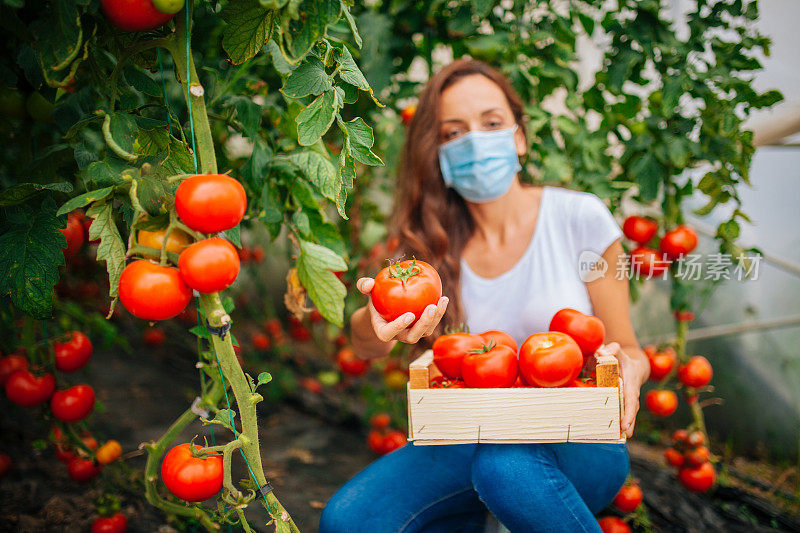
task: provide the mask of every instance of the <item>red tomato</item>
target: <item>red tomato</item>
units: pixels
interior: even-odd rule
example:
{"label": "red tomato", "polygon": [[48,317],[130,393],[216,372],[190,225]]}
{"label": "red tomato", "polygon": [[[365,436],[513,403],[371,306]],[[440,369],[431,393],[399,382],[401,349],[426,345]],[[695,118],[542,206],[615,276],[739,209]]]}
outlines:
{"label": "red tomato", "polygon": [[704,463],[709,462],[710,458],[710,453],[707,447],[703,446],[699,446],[690,450],[685,453],[685,460],[687,465],[693,467],[697,467]]}
{"label": "red tomato", "polygon": [[685,459],[682,453],[675,449],[670,447],[665,450],[664,455],[665,459],[669,465],[678,468],[682,467],[685,463]]}
{"label": "red tomato", "polygon": [[378,430],[371,430],[367,437],[367,443],[370,450],[379,455],[383,455],[383,447],[384,435]]}
{"label": "red tomato", "polygon": [[676,320],[680,322],[692,322],[695,318],[695,314],[690,311],[675,311],[674,314]]}
{"label": "red tomato", "polygon": [[312,377],[302,377],[299,382],[300,386],[305,389],[315,394],[319,394],[322,390],[322,386],[321,382],[317,379]]}
{"label": "red tomato", "polygon": [[631,483],[623,486],[613,500],[613,504],[622,512],[626,514],[634,511],[642,503],[643,495],[641,488],[635,483]]}
{"label": "red tomato", "polygon": [[683,429],[679,429],[674,432],[672,436],[672,440],[674,443],[683,442],[688,442],[688,434],[687,430]]}
{"label": "red tomato", "polygon": [[255,332],[251,337],[251,342],[254,348],[261,351],[265,351],[269,349],[271,344],[270,338],[266,334],[259,332]]}
{"label": "red tomato", "polygon": [[706,385],[711,381],[713,374],[713,370],[711,365],[705,357],[701,356],[692,356],[685,365],[681,365],[678,370],[678,377],[681,382],[688,387],[698,388]]}
{"label": "red tomato", "polygon": [[101,0],[102,9],[107,19],[120,30],[131,32],[135,32],[151,30],[161,27],[171,20],[174,15],[162,13],[155,8],[151,0]]}
{"label": "red tomato", "polygon": [[[191,502],[202,502],[216,495],[222,487],[223,477],[223,460],[221,455],[217,453],[212,453],[202,457],[193,457],[189,443],[184,443],[172,448],[164,458],[161,471],[163,481],[168,490],[178,498]],[[197,450],[201,449],[199,445],[194,445]]]}
{"label": "red tomato", "polygon": [[281,322],[276,318],[271,318],[266,321],[263,325],[264,329],[273,337],[279,336],[283,333],[282,328]]}
{"label": "red tomato", "polygon": [[318,309],[313,309],[309,315],[309,319],[311,323],[318,323],[322,321],[323,320],[323,316],[321,314]]}
{"label": "red tomato", "polygon": [[519,372],[525,382],[540,387],[560,387],[573,381],[579,374],[583,365],[583,357],[579,346],[568,334],[557,332],[548,332],[531,335],[522,345],[519,354]]}
{"label": "red tomato", "polygon": [[669,262],[665,260],[657,251],[646,247],[638,247],[630,253],[630,263],[633,271],[648,278],[653,276],[657,276],[666,272],[669,268]]}
{"label": "red tomato", "polygon": [[370,424],[372,428],[379,429],[384,429],[388,428],[391,423],[391,418],[389,414],[385,412],[381,412],[373,415],[370,419]]}
{"label": "red tomato", "polygon": [[508,334],[498,330],[489,330],[479,335],[487,346],[491,343],[498,345],[505,345],[511,348],[516,353],[518,350],[518,343]]}
{"label": "red tomato", "polygon": [[49,373],[37,376],[28,370],[18,370],[9,376],[5,384],[6,396],[13,402],[24,407],[34,407],[40,405],[49,400],[55,390],[55,379],[53,375]]}
{"label": "red tomato", "polygon": [[646,395],[645,401],[648,408],[654,415],[661,417],[665,417],[674,413],[678,405],[678,399],[676,393],[670,390],[650,390]]}
{"label": "red tomato", "polygon": [[432,266],[422,261],[412,260],[406,260],[394,264],[381,270],[375,278],[375,282],[371,295],[372,302],[379,314],[387,321],[392,321],[409,312],[414,313],[415,321],[419,319],[427,306],[437,304],[442,294],[442,286],[440,277]]}
{"label": "red tomato", "polygon": [[630,533],[631,531],[630,527],[620,518],[611,516],[607,516],[598,520],[598,523],[603,533]]}
{"label": "red tomato", "polygon": [[10,375],[19,370],[28,370],[28,363],[26,358],[21,355],[8,355],[10,356],[0,358],[0,386],[4,386]]}
{"label": "red tomato", "polygon": [[347,336],[342,333],[342,334],[337,335],[337,336],[334,340],[334,342],[335,346],[340,348],[344,346],[348,343],[348,339]]}
{"label": "red tomato", "polygon": [[584,357],[593,355],[598,348],[602,345],[605,334],[605,329],[601,320],[594,316],[585,314],[573,309],[566,308],[559,311],[552,317],[549,327],[549,331],[556,331],[564,333],[568,335],[577,343]]}
{"label": "red tomato", "polygon": [[166,340],[166,336],[163,330],[159,327],[149,327],[144,330],[143,335],[143,340],[146,345],[155,348],[162,346]]}
{"label": "red tomato", "polygon": [[513,386],[518,374],[517,358],[515,352],[509,347],[505,345],[497,345],[482,353],[468,353],[463,359],[461,370],[465,384],[471,388],[509,388]]}
{"label": "red tomato", "polygon": [[241,221],[246,211],[247,199],[245,191],[241,184],[235,179],[223,174],[194,175],[181,182],[176,192],[175,201],[175,206],[180,219],[190,228],[203,233],[216,233],[233,228]]}
{"label": "red tomato", "polygon": [[694,250],[698,242],[698,237],[696,231],[688,225],[681,225],[667,232],[661,240],[659,247],[660,251],[670,260],[675,260],[680,258]]}
{"label": "red tomato", "polygon": [[198,316],[197,311],[193,306],[189,305],[182,311],[176,317],[179,321],[187,325],[193,326],[198,324]]}
{"label": "red tomato", "polygon": [[88,337],[80,331],[72,331],[67,333],[68,337],[65,342],[54,344],[54,355],[55,365],[58,370],[68,373],[76,371],[84,367],[88,362],[91,357],[93,351],[93,347]]}
{"label": "red tomato", "polygon": [[409,105],[401,110],[400,115],[403,124],[407,126],[409,125],[415,114],[417,107],[416,105]]}
{"label": "red tomato", "polygon": [[95,392],[91,386],[84,384],[79,384],[64,390],[55,391],[51,399],[51,409],[56,419],[68,423],[77,422],[87,417],[93,410],[95,403]]}
{"label": "red tomato", "polygon": [[247,246],[243,246],[237,250],[237,253],[241,263],[246,263],[250,261],[252,256],[251,250]]}
{"label": "red tomato", "polygon": [[694,431],[689,434],[685,440],[689,445],[694,447],[701,446],[705,443],[705,435],[700,431]]}
{"label": "red tomato", "polygon": [[586,381],[579,379],[577,379],[572,382],[567,385],[567,386],[572,387],[597,387],[596,383],[590,381]]}
{"label": "red tomato", "polygon": [[113,462],[121,456],[122,452],[122,448],[119,442],[115,440],[109,440],[95,452],[95,458],[99,464],[105,465]]}
{"label": "red tomato", "polygon": [[623,232],[627,238],[642,245],[646,244],[653,238],[657,231],[658,227],[657,223],[650,218],[637,216],[628,216],[623,223]]}
{"label": "red tomato", "polygon": [[0,452],[0,480],[8,473],[12,466],[13,462],[10,456],[6,453]]}
{"label": "red tomato", "polygon": [[72,212],[68,216],[66,227],[63,229],[59,229],[65,237],[67,241],[67,245],[63,250],[64,258],[70,258],[77,254],[84,242],[84,232],[80,214]]}
{"label": "red tomato", "polygon": [[[138,230],[137,235],[137,243],[143,246],[155,249],[160,250],[163,244],[166,232],[166,228],[164,229],[151,231],[143,230]],[[190,245],[192,239],[188,234],[178,229],[173,229],[170,234],[167,240],[166,251],[179,254]],[[155,260],[159,260],[161,254],[155,255],[142,254],[146,257]]]}
{"label": "red tomato", "polygon": [[194,243],[180,254],[178,265],[181,277],[188,286],[202,293],[213,293],[226,289],[235,281],[240,269],[240,260],[235,248],[231,243],[224,239],[218,238],[211,238]]}
{"label": "red tomato", "polygon": [[681,483],[686,489],[695,492],[704,492],[710,489],[714,484],[716,477],[716,473],[713,466],[710,462],[706,462],[696,467],[683,467],[679,472],[678,476]]}
{"label": "red tomato", "polygon": [[391,430],[383,437],[382,446],[382,453],[387,454],[407,444],[407,437],[402,431],[396,430]]}
{"label": "red tomato", "polygon": [[431,379],[429,386],[431,388],[466,388],[466,385],[463,380],[459,379],[450,380],[444,376],[438,376]]}
{"label": "red tomato", "polygon": [[118,512],[110,517],[100,517],[94,520],[91,527],[91,533],[123,533],[127,530],[128,522],[127,518],[122,513]]}
{"label": "red tomato", "polygon": [[127,265],[120,276],[119,287],[119,298],[126,309],[135,316],[147,320],[163,320],[171,318],[179,314],[187,305],[192,297],[192,291],[182,279],[179,271],[175,268],[158,265],[146,260],[137,260]]}
{"label": "red tomato", "polygon": [[442,335],[435,340],[432,347],[434,362],[443,375],[451,379],[457,379],[461,377],[462,362],[465,356],[471,351],[482,349],[485,341],[481,336],[465,333],[454,333],[452,334]]}
{"label": "red tomato", "polygon": [[255,262],[260,263],[265,259],[265,253],[264,249],[260,246],[254,246],[251,253],[252,257]]}
{"label": "red tomato", "polygon": [[312,335],[310,330],[303,323],[292,316],[289,320],[289,335],[295,340],[300,342],[304,342],[308,341],[312,339]]}
{"label": "red tomato", "polygon": [[101,471],[101,466],[94,463],[94,461],[90,459],[86,459],[79,457],[74,457],[67,465],[67,471],[70,478],[79,483],[83,483],[93,480]]}
{"label": "red tomato", "polygon": [[650,375],[649,379],[652,381],[660,381],[666,377],[671,372],[677,361],[677,356],[675,352],[672,348],[668,348],[661,352],[657,352],[648,357],[650,368]]}
{"label": "red tomato", "polygon": [[363,375],[370,367],[370,362],[359,358],[355,355],[352,349],[346,347],[339,350],[337,354],[337,362],[341,370],[346,374],[356,377]]}

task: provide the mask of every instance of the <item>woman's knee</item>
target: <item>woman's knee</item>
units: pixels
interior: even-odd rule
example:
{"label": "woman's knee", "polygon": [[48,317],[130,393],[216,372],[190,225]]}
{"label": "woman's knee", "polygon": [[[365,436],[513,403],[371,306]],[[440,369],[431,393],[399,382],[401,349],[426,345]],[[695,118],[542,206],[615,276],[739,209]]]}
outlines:
{"label": "woman's knee", "polygon": [[318,529],[319,533],[340,533],[348,530],[354,523],[358,523],[359,509],[359,504],[361,500],[353,498],[348,495],[347,487],[345,486],[335,493],[327,502],[322,512]]}

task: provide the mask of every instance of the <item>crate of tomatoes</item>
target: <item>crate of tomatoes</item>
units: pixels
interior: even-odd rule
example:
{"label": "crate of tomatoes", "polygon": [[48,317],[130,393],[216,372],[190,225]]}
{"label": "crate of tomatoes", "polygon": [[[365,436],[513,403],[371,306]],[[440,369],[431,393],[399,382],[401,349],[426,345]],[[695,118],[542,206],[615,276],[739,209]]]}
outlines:
{"label": "crate of tomatoes", "polygon": [[548,332],[532,334],[520,347],[509,335],[499,331],[491,331],[478,335],[459,333],[443,335],[436,339],[432,348],[411,363],[408,387],[408,415],[409,439],[418,445],[482,443],[600,442],[617,443],[626,441],[620,429],[620,418],[623,411],[622,386],[617,359],[602,347],[604,329],[599,319],[571,309],[563,309],[554,316]]}

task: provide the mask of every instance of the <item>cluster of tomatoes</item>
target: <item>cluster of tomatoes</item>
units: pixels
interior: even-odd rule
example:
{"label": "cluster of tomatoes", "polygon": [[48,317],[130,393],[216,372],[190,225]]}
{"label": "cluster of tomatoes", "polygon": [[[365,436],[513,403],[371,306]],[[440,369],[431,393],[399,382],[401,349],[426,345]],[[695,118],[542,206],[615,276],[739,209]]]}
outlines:
{"label": "cluster of tomatoes", "polygon": [[433,345],[433,356],[435,364],[442,374],[430,384],[435,388],[489,388],[595,386],[592,381],[577,379],[584,366],[584,358],[593,355],[603,342],[605,334],[604,326],[598,318],[572,309],[562,309],[555,314],[551,321],[548,332],[533,334],[527,338],[519,349],[515,340],[509,335],[501,331],[492,330],[477,335],[466,333],[456,333],[443,335],[437,338]]}
{"label": "cluster of tomatoes", "polygon": [[678,478],[681,484],[688,490],[695,492],[705,492],[712,487],[716,479],[716,472],[711,460],[710,450],[705,445],[706,441],[705,436],[702,432],[696,430],[691,432],[681,428],[672,435],[672,446],[665,451],[664,456],[668,464],[678,470]]}
{"label": "cluster of tomatoes", "polygon": [[[623,486],[615,497],[612,503],[618,510],[625,514],[633,513],[641,504],[643,500],[643,491],[635,481],[630,481]],[[612,516],[608,516],[599,519],[598,523],[601,529],[604,533],[629,533],[631,530],[627,523],[623,519]]]}
{"label": "cluster of tomatoes", "polygon": [[623,223],[623,232],[625,236],[638,245],[630,252],[630,261],[631,267],[637,274],[647,277],[657,276],[665,273],[669,268],[671,262],[680,259],[694,250],[698,243],[698,237],[696,232],[690,225],[680,225],[666,232],[657,244],[658,249],[649,246],[658,232],[658,223],[650,218],[638,216],[628,216]]}
{"label": "cluster of tomatoes", "polygon": [[[676,353],[670,346],[660,351],[653,346],[647,346],[644,350],[649,360],[651,370],[650,381],[661,382],[671,375],[677,366],[677,379],[688,391],[687,397],[690,402],[696,401],[697,391],[708,385],[713,377],[713,368],[707,359],[702,356],[692,356],[685,364],[678,364]],[[665,417],[674,413],[678,406],[678,397],[674,391],[667,389],[653,389],[646,394],[645,402],[649,410],[656,416]]]}
{"label": "cluster of tomatoes", "polygon": [[[228,288],[238,276],[240,261],[236,248],[227,240],[212,236],[189,245],[191,239],[185,233],[173,228],[164,244],[166,230],[138,231],[137,240],[139,245],[160,250],[164,245],[167,251],[179,254],[178,268],[151,262],[152,256],[137,260],[127,265],[120,276],[119,297],[125,308],[135,316],[148,320],[164,320],[176,316],[186,308],[191,299],[193,290],[203,293],[214,293]],[[235,227],[243,218],[247,204],[245,191],[239,182],[225,174],[192,175],[180,184],[175,194],[175,207],[181,221],[189,228],[204,234],[214,234]]]}
{"label": "cluster of tomatoes", "polygon": [[391,418],[388,413],[382,412],[374,415],[370,418],[370,423],[371,429],[367,437],[367,443],[370,449],[375,453],[379,455],[385,455],[403,446],[407,443],[407,435],[402,431],[391,428]]}

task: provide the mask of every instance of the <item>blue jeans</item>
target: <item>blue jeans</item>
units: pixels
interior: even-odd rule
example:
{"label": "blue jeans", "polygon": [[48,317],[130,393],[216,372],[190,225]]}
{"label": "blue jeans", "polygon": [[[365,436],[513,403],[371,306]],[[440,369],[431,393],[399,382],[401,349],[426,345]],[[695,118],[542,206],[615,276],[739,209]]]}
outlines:
{"label": "blue jeans", "polygon": [[375,461],[347,482],[327,503],[320,520],[319,533],[414,533],[475,533],[483,531],[488,509],[511,533],[550,532],[601,532],[594,515],[610,503],[626,479],[629,468],[627,449],[623,444],[558,443],[554,444],[480,444],[429,446],[407,445]]}

